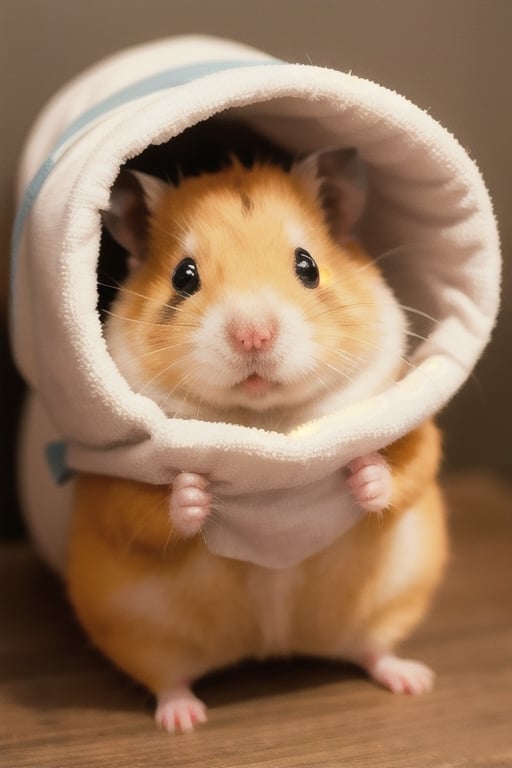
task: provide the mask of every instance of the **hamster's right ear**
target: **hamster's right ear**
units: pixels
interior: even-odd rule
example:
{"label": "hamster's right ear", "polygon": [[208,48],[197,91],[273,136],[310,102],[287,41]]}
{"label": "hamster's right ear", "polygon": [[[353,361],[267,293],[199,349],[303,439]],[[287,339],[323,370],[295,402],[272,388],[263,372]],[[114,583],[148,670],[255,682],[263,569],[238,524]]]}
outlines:
{"label": "hamster's right ear", "polygon": [[169,185],[157,178],[141,172],[122,169],[117,177],[111,190],[110,205],[109,210],[101,212],[103,223],[113,238],[127,250],[132,261],[138,263],[144,258],[146,252],[149,218],[153,214]]}
{"label": "hamster's right ear", "polygon": [[339,242],[343,242],[350,237],[365,208],[367,195],[366,173],[364,164],[355,148],[339,148],[312,153],[296,161],[290,171],[303,181],[311,190],[323,207],[326,220],[332,235]]}

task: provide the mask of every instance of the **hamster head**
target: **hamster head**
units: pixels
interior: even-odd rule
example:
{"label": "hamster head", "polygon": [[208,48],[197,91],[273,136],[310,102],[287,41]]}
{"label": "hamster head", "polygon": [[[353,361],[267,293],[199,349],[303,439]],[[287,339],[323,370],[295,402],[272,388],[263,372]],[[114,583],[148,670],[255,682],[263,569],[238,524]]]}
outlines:
{"label": "hamster head", "polygon": [[364,206],[364,187],[359,159],[352,149],[309,156],[294,165],[289,173],[273,165],[258,164],[246,169],[235,158],[227,169],[184,179],[177,188],[138,172],[122,171],[113,188],[110,211],[104,213],[104,224],[129,253],[130,273],[112,305],[105,331],[109,352],[132,389],[154,399],[169,416],[192,417],[284,429],[381,390],[397,376],[404,350],[405,322],[397,303],[374,265],[350,236],[350,230]]}

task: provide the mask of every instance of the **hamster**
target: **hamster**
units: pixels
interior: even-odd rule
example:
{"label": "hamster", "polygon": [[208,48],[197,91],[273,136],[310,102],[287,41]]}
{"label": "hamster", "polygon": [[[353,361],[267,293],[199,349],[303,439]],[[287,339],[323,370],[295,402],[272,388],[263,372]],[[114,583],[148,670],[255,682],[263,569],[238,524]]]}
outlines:
{"label": "hamster", "polygon": [[[121,171],[112,191],[110,210],[104,213],[105,227],[128,252],[129,274],[110,310],[104,333],[110,354],[131,388],[153,399],[169,417],[196,418],[287,432],[309,420],[384,390],[403,373],[408,329],[401,308],[377,268],[351,234],[365,207],[363,166],[353,149],[313,153],[286,170],[263,161],[246,168],[234,155],[228,168],[183,179],[176,186],[139,172]],[[192,683],[205,673],[248,658],[298,654],[344,659],[362,666],[373,680],[395,692],[420,693],[432,687],[433,672],[423,664],[397,657],[393,649],[421,620],[443,571],[447,548],[442,497],[436,480],[440,459],[440,438],[435,424],[428,422],[381,452],[360,456],[343,469],[348,486],[367,515],[322,552],[287,570],[274,570],[217,556],[209,552],[200,533],[214,500],[207,478],[184,471],[170,488],[98,475],[77,475],[67,574],[71,603],[91,639],[112,661],[156,694],[156,724],[170,732],[188,732],[207,718],[205,705],[192,693]]]}

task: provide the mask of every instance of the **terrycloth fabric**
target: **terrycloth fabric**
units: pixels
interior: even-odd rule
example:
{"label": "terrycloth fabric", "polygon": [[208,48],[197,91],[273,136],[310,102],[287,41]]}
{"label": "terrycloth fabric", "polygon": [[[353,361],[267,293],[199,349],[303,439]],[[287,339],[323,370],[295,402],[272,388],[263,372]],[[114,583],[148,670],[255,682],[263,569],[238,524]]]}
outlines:
{"label": "terrycloth fabric", "polygon": [[[490,201],[479,171],[457,141],[432,118],[399,95],[367,81],[328,69],[280,62],[258,51],[227,41],[201,37],[185,37],[156,42],[115,55],[75,79],[52,99],[30,133],[21,163],[18,190],[20,206],[13,241],[12,338],[15,356],[32,392],[22,440],[22,492],[29,524],[43,553],[56,567],[61,567],[69,507],[70,486],[57,490],[41,457],[45,444],[52,439],[65,440],[70,468],[123,476],[151,483],[168,484],[181,470],[207,474],[223,507],[205,531],[208,545],[215,553],[246,559],[270,567],[286,567],[324,547],[358,517],[339,481],[341,468],[354,457],[386,446],[438,411],[464,382],[488,340],[497,312],[499,285],[499,241]],[[122,164],[152,144],[164,143],[193,124],[226,112],[294,151],[310,151],[326,147],[357,146],[369,172],[370,196],[362,237],[367,248],[377,257],[392,248],[396,256],[390,279],[402,302],[436,318],[412,356],[410,374],[383,394],[358,403],[285,435],[225,424],[168,419],[154,402],[131,391],[107,352],[97,311],[96,268],[100,244],[100,210],[108,208],[110,188]]]}

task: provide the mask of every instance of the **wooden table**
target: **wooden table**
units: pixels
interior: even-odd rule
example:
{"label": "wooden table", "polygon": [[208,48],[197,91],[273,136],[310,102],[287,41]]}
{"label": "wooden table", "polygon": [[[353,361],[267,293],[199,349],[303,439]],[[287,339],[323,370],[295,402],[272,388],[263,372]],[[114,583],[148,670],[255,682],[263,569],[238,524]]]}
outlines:
{"label": "wooden table", "polygon": [[460,768],[464,767],[501,768],[512,765],[512,488],[489,476],[468,475],[450,479],[446,486],[451,505],[453,552],[446,580],[429,619],[403,649],[406,654],[424,660],[438,671],[435,692],[420,698],[397,697],[370,684],[361,673],[351,667],[311,660],[249,665],[212,676],[198,685],[198,692],[209,704],[210,722],[189,736],[170,737],[153,727],[151,696],[116,671],[92,649],[70,616],[62,585],[37,562],[26,543],[5,543],[0,549],[0,767],[5,768],[174,768],[320,768]]}

